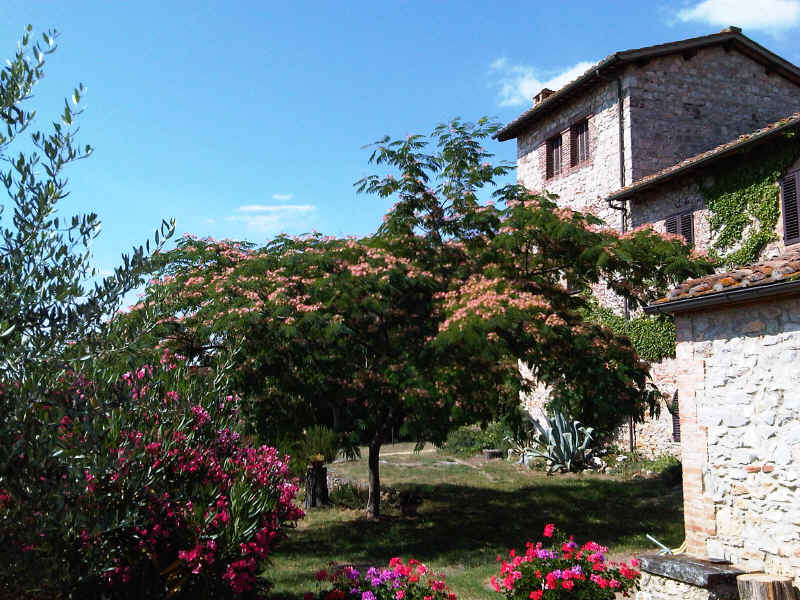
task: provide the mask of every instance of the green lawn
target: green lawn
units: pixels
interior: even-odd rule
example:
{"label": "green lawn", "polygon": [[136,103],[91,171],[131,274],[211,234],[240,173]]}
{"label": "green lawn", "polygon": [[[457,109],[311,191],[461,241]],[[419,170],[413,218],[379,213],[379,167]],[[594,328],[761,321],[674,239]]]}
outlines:
{"label": "green lawn", "polygon": [[[414,557],[447,574],[449,584],[462,600],[498,598],[486,585],[488,578],[499,569],[495,557],[512,547],[523,548],[526,541],[539,539],[544,524],[552,522],[581,542],[592,539],[609,546],[612,554],[622,557],[653,546],[645,537],[646,532],[673,547],[683,542],[682,502],[679,482],[667,475],[643,480],[592,474],[551,476],[506,462],[456,458],[436,452],[397,454],[402,448],[387,446],[382,452],[381,476],[383,485],[399,488],[415,487],[423,498],[417,517],[401,517],[396,506],[385,506],[385,516],[376,522],[364,519],[362,511],[337,508],[312,510],[281,545],[267,574],[275,584],[275,596],[299,598],[306,591],[314,591],[314,572],[330,563],[385,564],[393,556]],[[366,478],[366,454],[361,461],[333,464],[332,470],[349,478]]]}

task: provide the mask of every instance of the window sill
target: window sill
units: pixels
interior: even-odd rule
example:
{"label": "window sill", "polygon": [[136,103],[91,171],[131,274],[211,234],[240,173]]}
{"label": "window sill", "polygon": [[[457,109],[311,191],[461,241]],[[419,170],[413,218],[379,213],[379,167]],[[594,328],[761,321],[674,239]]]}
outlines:
{"label": "window sill", "polygon": [[551,176],[545,175],[544,182],[549,182],[564,178],[569,176],[582,169],[586,167],[590,167],[593,163],[593,159],[591,158],[586,160],[576,164],[576,165],[567,167],[560,172]]}

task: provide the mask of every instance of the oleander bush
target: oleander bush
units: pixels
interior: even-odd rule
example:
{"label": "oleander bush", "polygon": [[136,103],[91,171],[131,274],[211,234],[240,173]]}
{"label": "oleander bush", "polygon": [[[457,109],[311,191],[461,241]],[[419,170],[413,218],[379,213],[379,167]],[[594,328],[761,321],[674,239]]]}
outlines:
{"label": "oleander bush", "polygon": [[[0,207],[0,427],[0,598],[228,598],[265,587],[255,578],[287,527],[302,515],[291,503],[298,488],[289,476],[286,459],[271,448],[254,446],[244,438],[238,398],[231,393],[231,346],[210,369],[167,352],[160,354],[140,336],[155,324],[148,315],[135,331],[125,332],[112,316],[126,294],[142,284],[153,265],[152,256],[174,232],[174,223],[163,222],[153,241],[134,249],[110,275],[98,281],[91,263],[91,243],[101,229],[97,214],[63,215],[58,204],[67,194],[67,165],[90,156],[92,147],[79,145],[76,138],[83,86],[77,87],[48,131],[33,131],[34,112],[27,105],[48,57],[55,49],[56,31],[45,31],[39,40],[29,25],[0,75],[0,158],[6,166],[0,176],[9,204]],[[18,148],[21,134],[31,134]]]}
{"label": "oleander bush", "polygon": [[223,598],[268,587],[256,577],[288,526],[303,514],[293,503],[298,486],[290,477],[287,460],[273,448],[252,446],[240,435],[239,398],[226,393],[223,374],[190,367],[181,358],[164,351],[160,363],[125,372],[108,387],[70,371],[62,379],[62,387],[38,401],[37,419],[45,427],[38,429],[40,455],[19,454],[6,468],[7,480],[14,484],[2,490],[3,561],[21,576],[18,582],[22,596],[38,572],[42,596],[77,593],[85,597],[131,598],[200,597]]}

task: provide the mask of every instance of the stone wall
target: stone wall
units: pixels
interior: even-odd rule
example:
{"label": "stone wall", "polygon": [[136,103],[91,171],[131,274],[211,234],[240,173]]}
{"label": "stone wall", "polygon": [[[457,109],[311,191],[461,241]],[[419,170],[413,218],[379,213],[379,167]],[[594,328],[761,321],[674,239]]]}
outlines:
{"label": "stone wall", "polygon": [[[636,180],[780,119],[800,109],[800,87],[775,74],[768,74],[763,66],[735,50],[727,51],[720,47],[711,47],[699,51],[688,60],[679,55],[656,58],[641,66],[629,65],[621,75],[624,166],[624,186]],[[583,211],[591,211],[613,227],[620,228],[620,214],[606,205],[605,198],[620,188],[620,122],[617,80],[594,86],[583,96],[569,102],[517,137],[518,181],[533,191],[547,191],[559,195],[561,204]],[[590,140],[590,160],[576,167],[569,167],[569,127],[588,116]],[[563,135],[564,172],[546,179],[546,141],[558,133]]]}
{"label": "stone wall", "polygon": [[[591,212],[613,227],[620,228],[621,220],[619,212],[609,208],[604,199],[620,187],[619,131],[618,100],[616,82],[610,82],[596,87],[584,96],[565,105],[542,122],[536,124],[517,138],[517,177],[519,182],[532,191],[554,193],[560,197],[559,204],[581,211]],[[568,138],[570,126],[588,116],[590,159],[576,167],[569,167],[569,149]],[[558,134],[562,134],[564,142],[562,149],[563,165],[562,174],[546,179],[546,141]],[[623,118],[626,136],[630,135],[627,119]],[[630,166],[629,154],[624,162]],[[626,181],[630,182],[630,171],[626,176]],[[627,98],[623,93],[623,101],[627,104]]]}
{"label": "stone wall", "polygon": [[679,402],[681,419],[685,526],[689,553],[725,559],[748,570],[761,570],[795,577],[796,586],[800,581],[800,296],[693,313],[683,313],[676,315]]}
{"label": "stone wall", "polygon": [[709,249],[711,242],[711,234],[709,218],[709,212],[705,205],[705,200],[701,191],[701,185],[710,185],[710,178],[687,175],[686,177],[651,189],[634,198],[630,205],[631,225],[637,227],[650,223],[655,231],[666,233],[666,218],[682,212],[693,211],[693,226],[695,247],[702,250]]}
{"label": "stone wall", "polygon": [[640,68],[632,67],[626,72],[630,98],[631,148],[634,180],[668,167],[696,154],[732,140],[742,134],[748,133],[800,110],[800,96],[797,85],[776,74],[769,74],[764,66],[736,51],[717,46],[702,50],[687,60],[681,55],[666,56],[652,60]]}
{"label": "stone wall", "polygon": [[[647,417],[643,423],[634,424],[634,443],[635,451],[646,458],[654,458],[664,456],[680,457],[680,443],[673,439],[673,418],[667,403],[672,403],[672,398],[677,386],[676,377],[676,360],[668,358],[656,363],[651,363],[650,370],[652,381],[662,393],[664,397],[660,404],[660,414],[656,417]],[[615,437],[616,445],[623,449],[629,449],[630,432],[628,425],[622,425]]]}
{"label": "stone wall", "polygon": [[[736,170],[739,166],[758,159],[765,151],[765,147],[760,147],[747,154],[724,161],[717,162],[714,166],[716,176],[705,172],[691,172],[681,177],[644,191],[633,198],[630,203],[630,219],[632,227],[651,224],[657,232],[666,232],[666,217],[693,210],[694,247],[700,250],[709,250],[713,241],[710,220],[711,213],[706,207],[702,188],[713,185],[714,179],[724,173]],[[783,239],[783,217],[780,213],[775,230],[777,239],[769,243],[762,253],[762,259],[777,256],[786,251]],[[782,211],[783,201],[780,195],[780,184],[777,180],[774,185],[779,188],[779,205]],[[800,160],[786,170],[789,172],[800,168]],[[778,139],[771,147],[782,142]]]}

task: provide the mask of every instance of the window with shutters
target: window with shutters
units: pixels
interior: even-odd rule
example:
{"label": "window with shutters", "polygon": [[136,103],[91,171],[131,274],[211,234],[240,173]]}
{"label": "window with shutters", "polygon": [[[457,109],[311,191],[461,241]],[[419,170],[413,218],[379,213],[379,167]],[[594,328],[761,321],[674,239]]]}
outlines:
{"label": "window with shutters", "polygon": [[570,165],[574,167],[583,162],[588,161],[590,156],[589,141],[589,135],[588,120],[584,120],[573,125],[570,129]]}
{"label": "window with shutters", "polygon": [[693,226],[693,212],[690,211],[671,216],[666,219],[666,232],[683,236],[687,244],[693,245],[694,241]]}
{"label": "window with shutters", "polygon": [[784,241],[786,245],[800,243],[800,208],[797,191],[800,171],[796,171],[786,175],[781,182],[782,194],[782,205],[784,232]]}
{"label": "window with shutters", "polygon": [[548,179],[560,174],[562,169],[562,135],[557,135],[546,141],[546,177]]}

